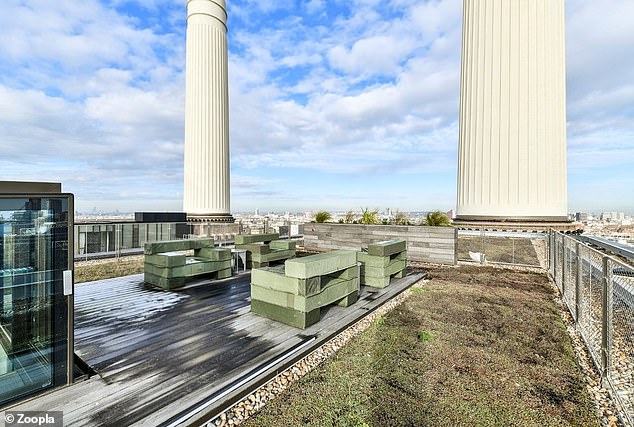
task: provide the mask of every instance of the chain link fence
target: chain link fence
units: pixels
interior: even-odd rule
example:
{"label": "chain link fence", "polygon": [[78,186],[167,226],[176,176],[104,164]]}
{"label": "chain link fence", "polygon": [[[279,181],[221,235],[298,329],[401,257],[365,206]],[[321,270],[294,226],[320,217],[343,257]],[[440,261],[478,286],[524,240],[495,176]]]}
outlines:
{"label": "chain link fence", "polygon": [[611,392],[616,401],[622,417],[627,424],[634,425],[634,267],[587,246],[573,238],[559,233],[551,232],[548,238],[548,270],[560,292],[563,300],[570,312],[596,366],[602,376],[603,383]]}
{"label": "chain link fence", "polygon": [[483,228],[478,230],[458,230],[457,260],[471,262],[537,267],[546,267],[539,259],[546,259],[546,243],[547,235],[539,233],[511,232],[488,230]]}

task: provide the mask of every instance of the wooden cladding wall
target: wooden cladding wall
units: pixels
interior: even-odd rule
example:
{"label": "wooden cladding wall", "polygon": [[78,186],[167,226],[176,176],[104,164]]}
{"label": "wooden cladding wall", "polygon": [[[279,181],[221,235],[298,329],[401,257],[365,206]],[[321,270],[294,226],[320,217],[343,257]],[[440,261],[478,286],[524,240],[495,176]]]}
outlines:
{"label": "wooden cladding wall", "polygon": [[453,265],[457,262],[456,250],[457,240],[457,229],[450,227],[398,226],[384,225],[327,224],[312,223],[305,223],[304,228],[304,248],[309,251],[326,251],[340,249],[358,250],[368,244],[386,240],[397,239],[407,240],[408,260],[414,261]]}

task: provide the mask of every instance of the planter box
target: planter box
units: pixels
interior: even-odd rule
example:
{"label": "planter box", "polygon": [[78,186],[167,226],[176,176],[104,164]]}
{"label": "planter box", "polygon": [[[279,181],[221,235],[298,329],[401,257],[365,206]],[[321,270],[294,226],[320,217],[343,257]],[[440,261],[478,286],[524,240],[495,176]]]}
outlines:
{"label": "planter box", "polygon": [[452,227],[400,226],[386,225],[327,224],[308,223],[304,225],[304,246],[306,250],[322,252],[342,249],[358,251],[361,247],[366,247],[370,244],[390,240],[402,240],[406,241],[407,259],[411,261],[435,263],[453,265],[457,263],[456,249],[457,245],[457,229]]}

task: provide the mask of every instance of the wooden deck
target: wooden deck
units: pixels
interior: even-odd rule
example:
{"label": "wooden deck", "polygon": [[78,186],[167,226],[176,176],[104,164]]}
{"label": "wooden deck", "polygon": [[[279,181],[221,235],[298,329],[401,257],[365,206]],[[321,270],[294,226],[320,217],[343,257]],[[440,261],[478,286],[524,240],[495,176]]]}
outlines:
{"label": "wooden deck", "polygon": [[159,425],[183,419],[183,412],[206,401],[207,413],[213,413],[213,405],[220,405],[241,391],[223,392],[224,399],[208,400],[248,373],[311,339],[314,347],[421,279],[422,275],[412,275],[394,282],[386,289],[370,291],[363,287],[360,301],[348,308],[334,306],[322,311],[322,321],[303,331],[260,317],[250,313],[250,276],[248,272],[227,280],[198,284],[176,292],[170,292],[147,289],[139,275],[82,284],[76,287],[75,352],[96,371],[97,375],[17,406],[15,410],[63,410],[65,426],[96,426]]}

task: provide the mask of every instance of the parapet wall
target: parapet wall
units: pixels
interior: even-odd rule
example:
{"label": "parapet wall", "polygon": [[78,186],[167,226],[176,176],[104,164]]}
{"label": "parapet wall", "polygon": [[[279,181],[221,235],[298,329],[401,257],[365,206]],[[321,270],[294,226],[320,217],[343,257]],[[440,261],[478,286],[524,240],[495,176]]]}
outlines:
{"label": "parapet wall", "polygon": [[368,244],[386,240],[397,239],[406,240],[408,260],[412,261],[454,265],[457,261],[456,253],[457,237],[457,229],[450,227],[398,226],[386,225],[327,224],[314,223],[305,223],[304,228],[304,248],[309,251],[326,251],[340,249],[358,250]]}

